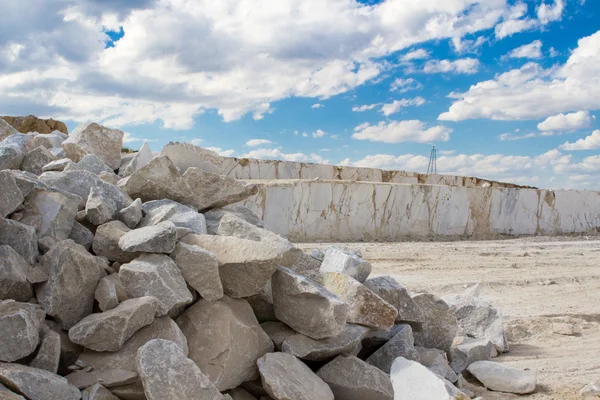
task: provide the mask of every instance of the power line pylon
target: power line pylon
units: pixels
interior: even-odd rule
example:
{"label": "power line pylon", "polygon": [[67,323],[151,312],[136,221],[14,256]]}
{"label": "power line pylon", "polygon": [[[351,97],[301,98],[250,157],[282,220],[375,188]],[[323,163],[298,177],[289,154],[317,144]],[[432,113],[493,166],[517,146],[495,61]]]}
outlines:
{"label": "power line pylon", "polygon": [[430,156],[427,172],[427,175],[433,174],[437,174],[437,153],[435,145],[433,145]]}

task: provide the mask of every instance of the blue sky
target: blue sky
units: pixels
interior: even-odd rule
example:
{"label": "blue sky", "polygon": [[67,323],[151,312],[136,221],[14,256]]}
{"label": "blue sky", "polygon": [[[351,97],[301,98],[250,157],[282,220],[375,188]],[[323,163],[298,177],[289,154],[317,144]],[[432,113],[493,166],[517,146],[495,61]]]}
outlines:
{"label": "blue sky", "polygon": [[9,22],[0,31],[0,114],[17,115],[32,114],[64,120],[70,129],[89,119],[126,132],[126,145],[135,149],[147,140],[155,152],[170,141],[190,141],[226,155],[350,165],[425,172],[432,143],[438,147],[438,172],[482,177],[544,187],[600,190],[600,130],[595,115],[600,105],[600,3],[592,0],[386,0],[382,1],[326,0],[224,0],[216,3],[206,0],[136,0],[127,2],[90,0],[51,0],[34,7],[34,0],[0,0]]}

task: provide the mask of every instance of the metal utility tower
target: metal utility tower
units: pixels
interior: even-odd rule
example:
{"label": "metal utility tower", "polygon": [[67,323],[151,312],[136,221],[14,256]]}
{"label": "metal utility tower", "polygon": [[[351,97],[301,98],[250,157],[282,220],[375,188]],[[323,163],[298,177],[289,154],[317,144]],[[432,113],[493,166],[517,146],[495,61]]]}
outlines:
{"label": "metal utility tower", "polygon": [[433,174],[437,174],[437,154],[435,145],[434,144],[432,149],[430,157],[427,171],[427,175]]}

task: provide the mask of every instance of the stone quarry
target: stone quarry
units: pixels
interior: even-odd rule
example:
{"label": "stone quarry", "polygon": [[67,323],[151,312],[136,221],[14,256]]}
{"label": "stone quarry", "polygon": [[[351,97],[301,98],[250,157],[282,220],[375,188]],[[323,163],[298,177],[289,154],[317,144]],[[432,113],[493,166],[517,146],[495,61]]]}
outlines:
{"label": "stone quarry", "polygon": [[353,249],[334,245],[308,254],[294,245],[293,241],[397,240],[402,237],[583,232],[600,228],[600,196],[593,192],[550,192],[487,181],[374,170],[226,158],[187,143],[171,143],[155,155],[146,143],[134,154],[122,154],[123,132],[92,123],[81,124],[72,132],[22,133],[0,118],[0,390],[0,399],[63,400],[174,400],[179,399],[232,400],[462,400],[476,397],[469,388],[474,384],[499,393],[526,394],[536,391],[536,374],[494,362],[496,356],[509,351],[500,308],[479,298],[477,286],[444,298],[428,293],[414,293],[393,276],[373,276],[371,264]]}

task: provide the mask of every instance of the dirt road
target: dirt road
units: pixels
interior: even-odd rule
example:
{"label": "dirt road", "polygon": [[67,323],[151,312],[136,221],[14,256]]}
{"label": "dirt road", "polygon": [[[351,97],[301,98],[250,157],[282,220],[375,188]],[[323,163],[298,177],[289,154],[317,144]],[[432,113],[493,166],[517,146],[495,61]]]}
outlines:
{"label": "dirt road", "polygon": [[[441,295],[461,292],[470,285],[481,283],[481,297],[498,305],[504,314],[505,326],[512,350],[495,360],[517,367],[531,369],[538,374],[538,390],[536,394],[519,398],[564,400],[581,398],[578,393],[584,385],[600,379],[600,241],[599,237],[555,238],[539,237],[492,241],[376,243],[342,244],[360,251],[374,266],[373,275],[393,275],[413,293],[428,292]],[[308,250],[329,246],[324,244],[301,244],[301,248]],[[486,393],[483,399],[504,399],[513,397]]]}

